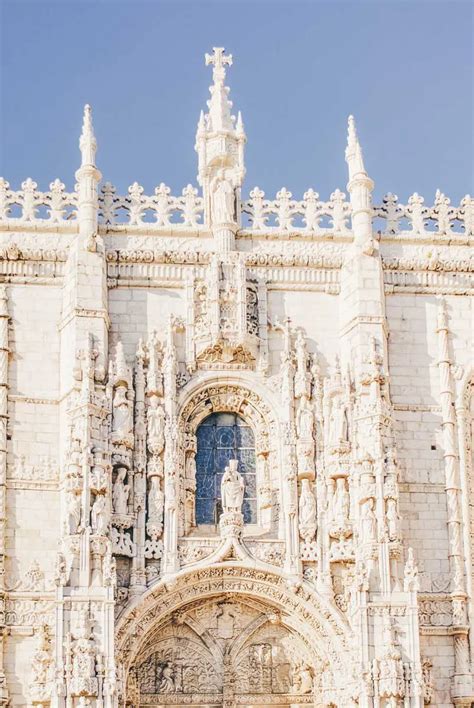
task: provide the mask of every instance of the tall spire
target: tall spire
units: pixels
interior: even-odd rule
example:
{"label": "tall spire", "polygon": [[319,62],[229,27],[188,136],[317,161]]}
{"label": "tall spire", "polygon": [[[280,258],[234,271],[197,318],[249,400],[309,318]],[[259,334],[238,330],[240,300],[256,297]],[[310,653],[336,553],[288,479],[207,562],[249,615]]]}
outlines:
{"label": "tall spire", "polygon": [[361,247],[366,254],[370,255],[374,252],[376,245],[372,235],[372,219],[371,196],[374,184],[366,172],[363,160],[362,151],[358,138],[354,118],[351,114],[348,119],[348,136],[345,156],[349,173],[349,181],[347,186],[350,196],[352,214],[351,218],[354,243]]}
{"label": "tall spire", "polygon": [[225,84],[226,71],[225,66],[232,66],[232,54],[226,55],[224,47],[214,47],[212,56],[206,52],[205,57],[206,66],[213,64],[213,85],[209,87],[211,98],[207,103],[209,109],[208,126],[210,131],[232,131],[235,119],[231,114],[232,102],[227,98],[230,90]]}
{"label": "tall spire", "polygon": [[351,180],[358,174],[367,174],[363,160],[362,150],[359,141],[354,118],[351,114],[348,119],[348,130],[347,145],[345,155],[349,170],[349,179]]}
{"label": "tall spire", "polygon": [[91,105],[87,104],[84,107],[82,130],[79,143],[82,158],[81,163],[82,166],[89,165],[95,166],[95,156],[97,148],[97,144],[93,129]]}
{"label": "tall spire", "polygon": [[201,112],[197,128],[195,148],[198,155],[198,182],[202,186],[205,208],[205,221],[212,229],[218,245],[218,250],[227,251],[233,248],[235,233],[240,223],[240,189],[245,175],[244,156],[244,147],[246,139],[242,117],[239,112],[237,120],[231,113],[232,103],[228,98],[229,88],[225,86],[226,66],[232,65],[232,56],[221,47],[213,47],[213,54],[205,54],[205,64],[213,66],[213,83],[210,87],[211,98],[207,101],[208,111],[207,115]]}

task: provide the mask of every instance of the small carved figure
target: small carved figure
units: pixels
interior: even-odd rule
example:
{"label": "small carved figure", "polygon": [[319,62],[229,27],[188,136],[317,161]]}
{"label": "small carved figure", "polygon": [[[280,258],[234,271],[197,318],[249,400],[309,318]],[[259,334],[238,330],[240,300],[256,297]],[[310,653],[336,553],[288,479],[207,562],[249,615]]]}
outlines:
{"label": "small carved figure", "polygon": [[396,500],[392,498],[388,498],[386,504],[386,516],[388,532],[389,540],[394,541],[398,539],[399,533],[399,517],[398,513]]}
{"label": "small carved figure", "polygon": [[336,398],[333,402],[331,409],[329,439],[331,445],[336,446],[343,442],[348,442],[348,430],[347,411],[345,406],[340,399]]}
{"label": "small carved figure", "polygon": [[173,665],[172,662],[167,662],[162,669],[161,679],[159,686],[159,693],[170,693],[175,692],[175,685]]}
{"label": "small carved figure", "polygon": [[164,445],[165,412],[162,405],[160,405],[158,396],[153,395],[150,399],[150,403],[147,414],[148,449],[154,454],[158,455],[163,451]]}
{"label": "small carved figure", "polygon": [[95,534],[102,535],[106,534],[108,525],[107,520],[107,504],[105,495],[99,494],[96,497],[91,510],[91,523],[92,529]]}
{"label": "small carved figure", "polygon": [[162,531],[163,524],[164,494],[161,488],[159,477],[152,477],[151,484],[148,496],[148,514],[147,531],[152,538],[158,538]]}
{"label": "small carved figure", "polygon": [[301,491],[299,503],[299,527],[300,535],[306,543],[310,543],[314,538],[316,531],[317,524],[316,519],[316,501],[309,479],[303,479],[301,485]]}
{"label": "small carved figure", "polygon": [[121,384],[116,387],[113,400],[113,432],[121,438],[131,436],[133,429],[132,407],[130,402],[127,397],[127,387]]}
{"label": "small carved figure", "polygon": [[73,490],[67,493],[66,508],[66,533],[73,534],[77,533],[81,518],[81,496],[76,494]]}
{"label": "small carved figure", "polygon": [[128,500],[130,492],[130,486],[124,482],[127,473],[127,469],[121,466],[117,471],[117,475],[116,480],[113,486],[112,496],[113,502],[113,509],[116,514],[126,515],[128,512]]}
{"label": "small carved figure", "polygon": [[334,512],[333,516],[335,521],[342,522],[346,521],[349,517],[350,499],[347,489],[345,479],[341,477],[337,479],[336,485],[337,485],[334,502]]}
{"label": "small carved figure", "polygon": [[298,434],[301,439],[310,440],[313,438],[313,429],[314,417],[312,409],[308,399],[303,395],[300,400],[298,411],[297,424],[298,422]]}
{"label": "small carved figure", "polygon": [[363,505],[361,511],[360,528],[362,544],[371,543],[376,542],[377,521],[374,509],[374,498],[368,498]]}
{"label": "small carved figure", "polygon": [[224,170],[220,170],[214,181],[212,196],[212,211],[213,221],[215,224],[233,222],[235,218],[235,194],[231,182],[226,178]]}
{"label": "small carved figure", "polygon": [[224,512],[240,512],[242,507],[244,492],[244,481],[242,476],[238,471],[238,460],[230,460],[228,465],[225,469],[221,484],[222,507]]}
{"label": "small carved figure", "polygon": [[186,479],[194,481],[196,478],[196,464],[194,452],[190,454],[188,454],[186,461]]}

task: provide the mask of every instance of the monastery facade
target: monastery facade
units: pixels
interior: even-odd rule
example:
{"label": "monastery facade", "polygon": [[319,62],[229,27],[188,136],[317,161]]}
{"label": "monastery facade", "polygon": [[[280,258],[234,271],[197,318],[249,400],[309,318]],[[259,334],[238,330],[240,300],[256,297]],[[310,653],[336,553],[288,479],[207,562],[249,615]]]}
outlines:
{"label": "monastery facade", "polygon": [[196,134],[199,191],[189,184],[178,197],[162,182],[150,196],[135,181],[124,196],[100,177],[90,106],[85,107],[75,191],[70,194],[57,178],[44,193],[28,178],[17,191],[0,179],[0,648],[0,706],[55,708],[151,708],[155,706],[233,707],[250,706],[369,708],[469,707],[474,701],[472,666],[474,515],[473,508],[474,370],[472,361],[474,200],[468,195],[456,207],[439,190],[431,207],[416,193],[403,205],[393,193],[375,205],[353,118],[349,117],[347,146],[348,196],[337,188],[326,202],[311,188],[299,200],[283,187],[272,200],[260,188],[244,191],[246,134],[241,116],[233,118],[224,76],[232,58],[219,47],[205,57],[213,72],[207,114],[201,113]]}

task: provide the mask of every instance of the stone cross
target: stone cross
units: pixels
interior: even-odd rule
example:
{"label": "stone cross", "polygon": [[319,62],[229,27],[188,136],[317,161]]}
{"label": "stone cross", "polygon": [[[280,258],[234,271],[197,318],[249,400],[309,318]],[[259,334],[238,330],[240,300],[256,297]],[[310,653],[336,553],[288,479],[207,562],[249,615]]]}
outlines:
{"label": "stone cross", "polygon": [[214,83],[223,82],[225,78],[225,65],[232,66],[232,54],[224,55],[225,48],[221,47],[213,47],[213,54],[211,55],[207,53],[205,55],[205,62],[207,67],[211,63],[213,66],[213,79]]}

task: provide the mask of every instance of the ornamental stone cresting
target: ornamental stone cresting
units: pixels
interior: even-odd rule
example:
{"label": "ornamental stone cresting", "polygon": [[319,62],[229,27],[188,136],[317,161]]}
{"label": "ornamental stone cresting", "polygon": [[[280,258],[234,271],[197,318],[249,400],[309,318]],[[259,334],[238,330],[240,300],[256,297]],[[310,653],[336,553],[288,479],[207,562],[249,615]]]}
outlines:
{"label": "ornamental stone cresting", "polygon": [[57,178],[44,193],[28,178],[17,192],[0,178],[0,626],[0,705],[57,708],[300,706],[350,708],[467,707],[473,704],[474,372],[472,357],[474,200],[468,195],[456,206],[439,190],[431,207],[416,193],[403,205],[393,193],[375,205],[353,116],[349,117],[347,145],[348,195],[336,188],[325,202],[312,187],[298,200],[284,187],[271,199],[259,188],[244,190],[246,133],[240,112],[234,118],[225,76],[233,58],[217,47],[204,58],[213,67],[208,112],[200,114],[196,136],[199,190],[189,184],[175,197],[163,182],[148,196],[136,181],[123,196],[98,171],[91,107],[85,106],[75,191],[69,193]]}

